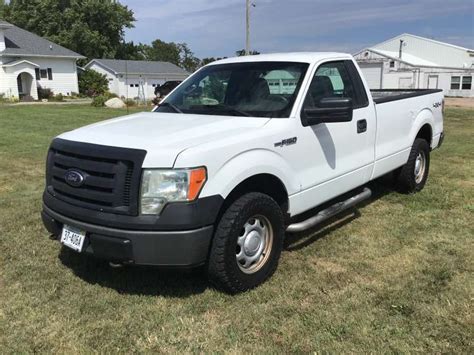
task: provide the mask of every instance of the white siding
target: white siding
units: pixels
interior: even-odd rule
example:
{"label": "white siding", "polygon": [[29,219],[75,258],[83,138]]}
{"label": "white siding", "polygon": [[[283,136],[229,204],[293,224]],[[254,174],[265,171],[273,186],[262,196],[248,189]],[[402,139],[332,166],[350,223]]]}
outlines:
{"label": "white siding", "polygon": [[463,68],[470,68],[474,62],[474,57],[470,56],[466,49],[459,47],[408,34],[403,34],[373,47],[371,48],[390,51],[398,53],[400,46],[400,40],[404,40],[404,44],[402,48],[402,53],[406,53],[414,55],[421,58],[429,60],[441,66]]}
{"label": "white siding", "polygon": [[[467,69],[448,69],[440,67],[415,67],[393,59],[382,56],[369,50],[365,50],[355,55],[355,58],[361,67],[364,77],[366,73],[364,67],[372,68],[377,65],[382,66],[382,89],[401,89],[409,87],[415,89],[424,89],[428,88],[428,84],[429,76],[438,76],[438,89],[442,89],[446,96],[467,97],[474,97],[474,67]],[[470,90],[451,90],[451,76],[469,76],[473,77],[473,81]],[[373,89],[375,87],[369,83],[369,87]],[[394,62],[392,67],[390,67],[390,62]],[[429,60],[431,58],[423,58]]]}
{"label": "white siding", "polygon": [[382,79],[383,63],[361,63],[360,67],[370,89],[381,89],[382,87]]}
{"label": "white siding", "polygon": [[122,74],[117,74],[103,67],[95,62],[94,62],[86,68],[94,70],[105,75],[106,75],[109,81],[109,91],[121,97],[134,99],[138,97],[139,89],[136,85],[143,84],[145,95],[147,99],[151,99],[155,97],[153,84],[162,84],[168,81],[181,81],[187,78],[188,74],[167,75],[169,74],[149,74],[145,75],[129,74],[128,75]]}
{"label": "white siding", "polygon": [[41,70],[42,69],[52,68],[52,80],[44,79],[38,80],[37,83],[42,87],[51,89],[55,95],[56,94],[60,93],[64,95],[69,95],[73,92],[78,93],[78,82],[76,62],[76,59],[60,58],[43,58],[26,58],[39,65]]}

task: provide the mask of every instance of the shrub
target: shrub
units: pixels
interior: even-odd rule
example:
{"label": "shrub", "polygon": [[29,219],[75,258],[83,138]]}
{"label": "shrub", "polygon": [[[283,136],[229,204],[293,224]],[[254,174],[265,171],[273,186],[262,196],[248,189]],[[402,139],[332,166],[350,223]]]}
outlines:
{"label": "shrub", "polygon": [[108,90],[108,81],[105,75],[99,73],[95,71],[90,69],[86,69],[86,70],[82,72],[79,76],[79,92],[89,97],[93,97],[105,94]]}
{"label": "shrub", "polygon": [[38,93],[38,98],[39,100],[48,99],[48,100],[52,98],[54,94],[53,93],[51,89],[47,88],[43,88],[40,86],[39,85],[37,89]]}
{"label": "shrub", "polygon": [[119,96],[114,93],[112,93],[108,91],[106,92],[105,92],[104,96],[108,98],[106,99],[116,98]]}
{"label": "shrub", "polygon": [[106,96],[100,95],[94,97],[92,102],[91,105],[95,107],[102,107],[104,106],[106,101],[108,100]]}
{"label": "shrub", "polygon": [[126,99],[125,101],[125,105],[129,107],[131,106],[135,106],[136,104],[135,100],[131,99]]}
{"label": "shrub", "polygon": [[55,95],[50,98],[50,101],[53,101],[60,102],[64,100],[64,96],[60,93],[59,93]]}

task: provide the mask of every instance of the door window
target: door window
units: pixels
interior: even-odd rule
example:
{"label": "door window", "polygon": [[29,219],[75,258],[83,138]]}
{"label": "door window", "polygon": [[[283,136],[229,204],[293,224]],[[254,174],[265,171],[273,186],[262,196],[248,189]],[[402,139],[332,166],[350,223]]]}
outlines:
{"label": "door window", "polygon": [[331,62],[322,64],[317,70],[312,80],[304,105],[304,108],[319,107],[321,99],[333,97],[347,98],[351,98],[355,104],[357,101],[356,92],[348,71],[343,61]]}

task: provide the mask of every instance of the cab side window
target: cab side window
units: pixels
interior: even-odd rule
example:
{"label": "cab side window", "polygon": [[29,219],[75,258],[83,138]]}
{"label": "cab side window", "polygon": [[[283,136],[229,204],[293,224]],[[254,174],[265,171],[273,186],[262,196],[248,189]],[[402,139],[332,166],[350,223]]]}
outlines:
{"label": "cab side window", "polygon": [[313,78],[304,104],[304,108],[316,108],[320,106],[321,99],[334,97],[345,98],[351,98],[355,104],[357,100],[355,89],[348,71],[343,61],[339,61],[335,62],[330,62],[322,64],[317,70]]}

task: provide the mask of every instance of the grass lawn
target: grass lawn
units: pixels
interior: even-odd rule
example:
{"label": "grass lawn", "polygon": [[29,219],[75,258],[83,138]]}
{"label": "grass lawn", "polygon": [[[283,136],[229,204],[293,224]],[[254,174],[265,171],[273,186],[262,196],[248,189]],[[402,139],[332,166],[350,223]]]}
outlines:
{"label": "grass lawn", "polygon": [[44,159],[51,138],[63,131],[127,112],[83,106],[0,106],[0,353],[37,352],[111,352],[150,351],[171,352],[194,351],[271,352],[392,352],[473,353],[474,325],[473,312],[474,290],[474,110],[448,109],[445,124],[446,139],[442,148],[432,154],[431,174],[425,189],[417,195],[402,195],[391,191],[387,182],[376,182],[376,195],[370,202],[322,227],[288,239],[278,270],[269,282],[250,292],[232,297],[214,290],[199,272],[174,272],[143,268],[110,269],[107,264],[61,249],[59,243],[50,241],[40,219],[41,201],[44,181]]}

